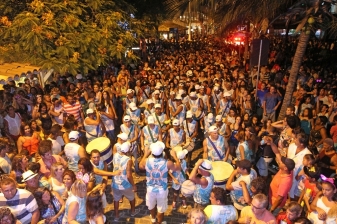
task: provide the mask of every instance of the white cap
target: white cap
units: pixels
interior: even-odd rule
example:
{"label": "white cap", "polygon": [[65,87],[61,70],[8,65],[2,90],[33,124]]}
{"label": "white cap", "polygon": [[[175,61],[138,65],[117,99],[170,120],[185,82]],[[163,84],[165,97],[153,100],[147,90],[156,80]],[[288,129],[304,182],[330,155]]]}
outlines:
{"label": "white cap", "polygon": [[77,74],[76,77],[76,79],[82,79],[83,78],[82,74]]}
{"label": "white cap", "polygon": [[204,171],[208,171],[212,170],[212,163],[208,160],[204,159],[203,163],[199,166],[199,169],[206,170]]}
{"label": "white cap", "polygon": [[196,92],[190,92],[189,96],[192,97],[196,97]]}
{"label": "white cap", "polygon": [[186,118],[192,118],[193,116],[192,110],[191,112],[190,110],[186,112]]}
{"label": "white cap", "polygon": [[133,110],[137,110],[138,109],[135,103],[133,102],[132,101],[129,105],[130,109]]}
{"label": "white cap", "polygon": [[155,90],[154,92],[155,96],[156,94],[160,94],[160,91],[159,90]]}
{"label": "white cap", "polygon": [[22,174],[22,180],[25,182],[31,179],[36,176],[37,176],[37,173],[32,172],[34,171],[29,170],[25,172]]}
{"label": "white cap", "polygon": [[154,121],[154,117],[153,116],[149,116],[147,120],[147,123],[150,124],[154,124],[155,122]]}
{"label": "white cap", "polygon": [[71,131],[69,134],[69,138],[72,142],[73,141],[79,138],[79,132],[77,131]]}
{"label": "white cap", "polygon": [[213,113],[209,113],[207,116],[207,118],[208,122],[212,122],[214,118]]}
{"label": "white cap", "polygon": [[128,139],[128,134],[124,133],[121,133],[117,135],[117,137],[125,141]]}
{"label": "white cap", "polygon": [[192,76],[193,74],[192,70],[188,70],[186,73],[187,76]]}
{"label": "white cap", "polygon": [[151,104],[155,103],[151,100],[153,99],[149,99],[145,102],[149,105],[150,104]]}
{"label": "white cap", "polygon": [[90,114],[94,113],[93,109],[90,108],[86,110],[86,114]]}
{"label": "white cap", "polygon": [[172,123],[173,126],[179,126],[180,124],[180,123],[178,119],[174,119]]}
{"label": "white cap", "polygon": [[173,90],[172,92],[171,90],[170,95],[175,95],[176,94]]}
{"label": "white cap", "polygon": [[156,87],[159,87],[164,86],[159,82],[157,82],[156,85]]}
{"label": "white cap", "polygon": [[210,126],[208,132],[217,132],[218,130],[218,128],[217,127],[213,125],[214,126]]}
{"label": "white cap", "polygon": [[188,153],[189,152],[185,149],[183,150],[178,152],[177,155],[178,159],[184,159],[185,157]]}
{"label": "white cap", "polygon": [[161,104],[155,104],[155,106],[153,107],[157,108],[161,108]]}
{"label": "white cap", "polygon": [[181,95],[177,94],[179,95],[176,95],[175,100],[182,100],[182,99]]}
{"label": "white cap", "polygon": [[132,118],[128,115],[125,115],[123,119],[123,121],[130,121],[131,119]]}
{"label": "white cap", "polygon": [[126,93],[129,94],[133,93],[134,91],[132,89],[128,89]]}
{"label": "white cap", "polygon": [[162,148],[165,149],[165,147],[166,147],[164,142],[160,141],[155,142]]}
{"label": "white cap", "polygon": [[131,143],[127,141],[123,143],[122,143],[120,147],[120,151],[124,153],[127,153],[129,150],[131,146]]}
{"label": "white cap", "polygon": [[195,90],[197,90],[201,89],[201,86],[197,84],[196,86],[195,84]]}
{"label": "white cap", "polygon": [[229,92],[224,92],[223,96],[225,97],[233,95]]}
{"label": "white cap", "polygon": [[158,156],[162,154],[164,150],[164,146],[163,148],[161,144],[158,144],[158,142],[154,143],[153,143],[150,145],[150,149],[153,155]]}
{"label": "white cap", "polygon": [[216,121],[221,121],[222,120],[222,116],[221,115],[217,115],[216,117]]}

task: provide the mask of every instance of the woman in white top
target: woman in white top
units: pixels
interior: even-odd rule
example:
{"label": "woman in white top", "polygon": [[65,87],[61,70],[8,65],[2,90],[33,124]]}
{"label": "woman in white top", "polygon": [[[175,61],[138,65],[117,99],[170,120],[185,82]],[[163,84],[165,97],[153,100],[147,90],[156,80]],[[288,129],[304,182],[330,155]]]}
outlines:
{"label": "woman in white top", "polygon": [[111,140],[109,141],[114,142],[115,138],[115,136],[114,129],[115,131],[114,119],[116,119],[116,113],[108,92],[104,91],[103,94],[103,99],[105,99],[105,103],[98,106],[98,109],[101,116],[100,117],[105,127],[106,131],[106,136]]}
{"label": "woman in white top", "polygon": [[102,199],[102,197],[99,190],[95,190],[95,191],[90,192],[87,197],[86,204],[86,212],[88,220],[90,224],[104,224],[106,220],[106,218],[104,214]]}
{"label": "woman in white top", "polygon": [[56,191],[59,195],[63,195],[63,194],[66,189],[66,188],[63,182],[63,174],[65,169],[62,163],[57,162],[57,163],[52,164],[51,169],[51,175],[48,180],[49,183],[52,191]]}

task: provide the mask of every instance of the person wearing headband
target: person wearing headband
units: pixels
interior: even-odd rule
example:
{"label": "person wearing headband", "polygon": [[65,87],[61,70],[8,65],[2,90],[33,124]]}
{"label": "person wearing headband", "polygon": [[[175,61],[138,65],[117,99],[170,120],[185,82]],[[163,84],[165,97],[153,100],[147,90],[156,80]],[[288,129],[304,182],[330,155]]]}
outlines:
{"label": "person wearing headband", "polygon": [[[317,224],[330,223],[334,223],[335,219],[336,218],[328,218],[328,213],[331,208],[332,210],[332,207],[336,206],[337,200],[336,202],[335,196],[337,191],[336,187],[337,183],[336,178],[330,178],[323,175],[320,175],[320,176],[322,180],[322,195],[318,196],[314,199],[310,205],[310,208],[311,212],[309,213],[308,218],[311,222]],[[334,222],[329,222],[332,221]]]}

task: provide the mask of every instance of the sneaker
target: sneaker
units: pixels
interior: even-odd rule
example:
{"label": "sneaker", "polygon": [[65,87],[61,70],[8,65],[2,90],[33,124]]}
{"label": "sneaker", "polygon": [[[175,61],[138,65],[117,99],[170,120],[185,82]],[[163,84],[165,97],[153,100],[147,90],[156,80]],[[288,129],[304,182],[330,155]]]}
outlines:
{"label": "sneaker", "polygon": [[152,223],[156,223],[156,218],[152,218],[151,214],[150,213],[150,218]]}
{"label": "sneaker", "polygon": [[140,211],[139,207],[137,210],[136,208],[134,213],[131,213],[132,218],[133,217],[137,215]]}

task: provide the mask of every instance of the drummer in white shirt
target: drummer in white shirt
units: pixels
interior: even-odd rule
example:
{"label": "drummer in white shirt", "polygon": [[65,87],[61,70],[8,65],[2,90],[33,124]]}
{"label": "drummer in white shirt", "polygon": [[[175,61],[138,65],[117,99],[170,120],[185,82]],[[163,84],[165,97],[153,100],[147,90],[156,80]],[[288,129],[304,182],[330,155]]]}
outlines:
{"label": "drummer in white shirt", "polygon": [[203,158],[212,161],[223,161],[227,162],[229,155],[229,151],[228,147],[226,150],[225,138],[218,133],[218,128],[215,126],[211,126],[209,129],[208,134],[209,132],[209,137],[205,138],[203,142],[203,150],[204,150],[203,154]]}
{"label": "drummer in white shirt", "polygon": [[[99,137],[102,137],[105,132],[105,126],[102,122],[100,118],[100,115],[96,109],[94,113],[94,110],[89,108],[86,112],[87,113],[87,117],[84,120],[84,125],[86,132],[86,137],[88,141],[89,142]],[[96,119],[93,118],[97,117],[96,118]]]}

